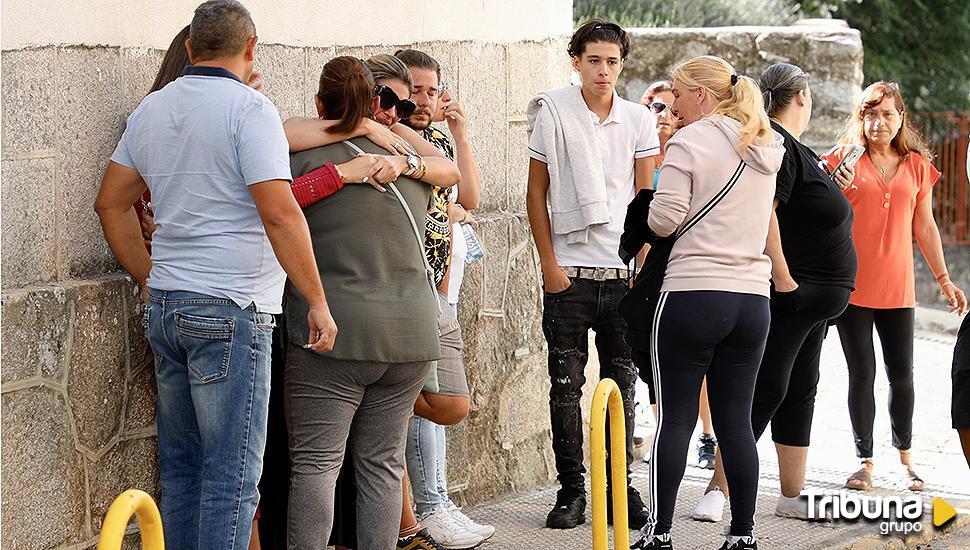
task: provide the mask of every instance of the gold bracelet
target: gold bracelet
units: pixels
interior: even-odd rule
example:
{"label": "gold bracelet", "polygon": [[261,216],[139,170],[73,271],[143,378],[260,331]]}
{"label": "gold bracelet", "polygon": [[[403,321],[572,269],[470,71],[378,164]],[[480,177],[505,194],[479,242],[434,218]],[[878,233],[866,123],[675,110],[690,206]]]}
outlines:
{"label": "gold bracelet", "polygon": [[425,176],[427,169],[426,163],[423,157],[419,157],[420,161],[420,165],[418,169],[414,174],[413,178],[417,180],[421,180]]}
{"label": "gold bracelet", "polygon": [[335,164],[334,163],[334,168],[336,172],[342,183],[346,184],[346,179],[344,175],[337,165]]}

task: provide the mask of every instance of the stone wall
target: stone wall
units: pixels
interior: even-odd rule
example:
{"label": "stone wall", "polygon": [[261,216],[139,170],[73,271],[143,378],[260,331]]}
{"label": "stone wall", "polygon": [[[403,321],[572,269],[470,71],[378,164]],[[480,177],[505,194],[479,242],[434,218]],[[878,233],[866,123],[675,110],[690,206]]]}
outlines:
{"label": "stone wall", "polygon": [[[0,544],[10,549],[93,548],[107,505],[123,490],[133,486],[157,493],[153,376],[141,326],[141,308],[132,283],[116,272],[118,267],[104,241],[92,206],[106,162],[124,127],[126,117],[144,95],[163,56],[162,50],[118,47],[47,47],[2,51],[2,272],[2,504],[5,519]],[[320,67],[335,55],[367,56],[408,46],[428,51],[442,63],[444,76],[470,114],[469,126],[482,174],[484,192],[479,229],[488,258],[468,269],[463,309],[474,402],[469,420],[452,432],[451,476],[459,497],[477,500],[551,481],[554,471],[548,433],[547,393],[535,256],[523,210],[526,165],[525,104],[537,91],[566,82],[568,70],[563,38],[509,43],[457,42],[317,48],[261,45],[256,64],[265,73],[266,93],[278,106],[283,117],[310,114]]]}
{"label": "stone wall", "polygon": [[680,63],[698,55],[717,55],[729,61],[738,72],[758,80],[761,72],[773,63],[786,62],[797,65],[809,74],[814,103],[813,116],[807,132],[803,135],[803,142],[816,150],[825,151],[834,144],[836,136],[848,118],[863,83],[863,49],[859,31],[847,27],[842,21],[820,20],[789,27],[740,27],[685,29],[632,29],[631,34],[631,56],[625,64],[618,89],[623,96],[637,101],[649,84],[659,79],[669,79],[672,69]]}

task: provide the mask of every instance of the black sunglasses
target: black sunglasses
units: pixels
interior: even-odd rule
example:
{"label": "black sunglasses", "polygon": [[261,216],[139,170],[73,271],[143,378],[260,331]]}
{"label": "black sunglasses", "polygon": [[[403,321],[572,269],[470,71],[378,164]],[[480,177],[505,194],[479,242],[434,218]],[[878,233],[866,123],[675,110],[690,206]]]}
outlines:
{"label": "black sunglasses", "polygon": [[671,106],[661,101],[653,101],[648,106],[654,114],[659,114],[663,112]]}
{"label": "black sunglasses", "polygon": [[409,99],[400,99],[392,89],[383,85],[376,85],[374,89],[374,95],[380,99],[380,107],[385,110],[390,109],[395,106],[397,114],[401,119],[406,119],[412,115],[417,107],[416,103]]}

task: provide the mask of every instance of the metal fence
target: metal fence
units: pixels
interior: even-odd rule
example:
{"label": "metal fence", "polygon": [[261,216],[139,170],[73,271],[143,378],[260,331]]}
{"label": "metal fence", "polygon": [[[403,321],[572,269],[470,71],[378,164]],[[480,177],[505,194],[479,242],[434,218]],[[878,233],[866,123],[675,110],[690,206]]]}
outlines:
{"label": "metal fence", "polygon": [[934,212],[940,231],[944,246],[970,246],[970,185],[967,178],[967,153],[970,134],[970,112],[940,112],[938,113],[920,113],[919,118],[922,123],[924,134],[934,155],[934,164],[942,172],[942,176],[934,189]]}

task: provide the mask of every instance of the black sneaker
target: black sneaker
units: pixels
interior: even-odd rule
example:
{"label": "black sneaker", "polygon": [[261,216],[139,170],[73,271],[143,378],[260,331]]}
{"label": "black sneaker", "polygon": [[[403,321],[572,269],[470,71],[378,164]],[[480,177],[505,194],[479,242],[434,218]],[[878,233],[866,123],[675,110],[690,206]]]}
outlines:
{"label": "black sneaker", "polygon": [[[649,515],[649,511],[643,502],[640,494],[636,489],[630,486],[627,491],[628,523],[629,529],[634,530],[639,530],[646,524]],[[612,497],[608,492],[607,501],[607,517],[609,525],[613,525]]]}
{"label": "black sneaker", "polygon": [[743,537],[732,545],[731,545],[727,539],[720,548],[720,550],[757,550],[758,546],[756,540],[752,537]]}
{"label": "black sneaker", "polygon": [[442,546],[434,540],[427,529],[423,528],[414,534],[406,537],[399,538],[397,545],[397,549],[402,550],[445,550]]}
{"label": "black sneaker", "polygon": [[714,471],[716,462],[716,455],[717,443],[714,437],[703,433],[698,440],[698,467]]}
{"label": "black sneaker", "polygon": [[672,542],[669,537],[669,535],[665,541],[657,537],[649,537],[641,536],[641,538],[634,542],[631,546],[631,550],[673,550]]}
{"label": "black sneaker", "polygon": [[576,489],[561,488],[558,492],[555,506],[552,511],[548,514],[546,522],[546,527],[557,529],[571,529],[586,522],[585,512],[586,504],[585,491]]}

